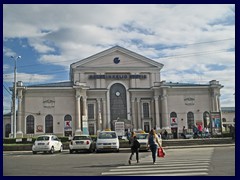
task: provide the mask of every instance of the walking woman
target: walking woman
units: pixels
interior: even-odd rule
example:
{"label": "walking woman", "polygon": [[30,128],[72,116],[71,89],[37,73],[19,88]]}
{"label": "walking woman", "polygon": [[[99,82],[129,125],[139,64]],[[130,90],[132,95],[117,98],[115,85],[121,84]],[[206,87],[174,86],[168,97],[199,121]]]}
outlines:
{"label": "walking woman", "polygon": [[134,153],[133,144],[134,146],[134,137],[136,137],[136,135],[132,130],[131,135],[128,142],[129,142],[130,147],[131,149],[131,153],[130,157],[128,161],[128,164],[131,164],[132,157]]}
{"label": "walking woman", "polygon": [[150,149],[152,153],[153,164],[156,164],[156,157],[158,146],[161,147],[161,145],[159,141],[158,137],[154,129],[151,129],[150,133],[149,131],[148,140],[148,144],[150,147]]}

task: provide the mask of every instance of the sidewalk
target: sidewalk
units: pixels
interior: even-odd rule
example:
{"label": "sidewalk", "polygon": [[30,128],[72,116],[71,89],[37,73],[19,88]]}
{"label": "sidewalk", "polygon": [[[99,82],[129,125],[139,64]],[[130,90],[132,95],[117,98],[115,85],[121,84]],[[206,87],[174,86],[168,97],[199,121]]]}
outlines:
{"label": "sidewalk", "polygon": [[[230,138],[214,138],[206,139],[202,138],[204,139],[175,139],[163,140],[163,148],[169,149],[184,148],[191,148],[208,147],[212,147],[231,146],[235,146],[235,141]],[[15,146],[3,146],[3,151],[31,151],[32,146],[30,143],[29,145]],[[120,145],[120,150],[126,150],[130,151],[130,149],[128,141],[124,142],[121,142]],[[68,149],[68,143],[67,143],[65,144],[64,145],[64,150]]]}

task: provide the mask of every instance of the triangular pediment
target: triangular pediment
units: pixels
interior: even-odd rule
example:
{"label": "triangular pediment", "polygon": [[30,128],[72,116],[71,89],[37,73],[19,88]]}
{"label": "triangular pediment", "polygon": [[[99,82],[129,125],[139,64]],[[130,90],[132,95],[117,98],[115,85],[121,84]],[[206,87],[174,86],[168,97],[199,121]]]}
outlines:
{"label": "triangular pediment", "polygon": [[141,55],[119,46],[115,46],[111,48],[94,55],[79,61],[75,63],[71,64],[71,69],[80,68],[95,68],[93,69],[100,68],[156,68],[160,70],[163,66],[164,65]]}

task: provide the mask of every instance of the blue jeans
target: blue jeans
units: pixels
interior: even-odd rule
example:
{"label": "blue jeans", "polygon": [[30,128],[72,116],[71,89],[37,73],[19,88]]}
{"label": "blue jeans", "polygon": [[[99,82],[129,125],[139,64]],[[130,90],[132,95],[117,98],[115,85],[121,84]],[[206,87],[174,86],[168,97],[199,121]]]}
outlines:
{"label": "blue jeans", "polygon": [[152,153],[153,164],[156,160],[156,159],[157,145],[155,144],[151,145],[150,144],[150,149]]}

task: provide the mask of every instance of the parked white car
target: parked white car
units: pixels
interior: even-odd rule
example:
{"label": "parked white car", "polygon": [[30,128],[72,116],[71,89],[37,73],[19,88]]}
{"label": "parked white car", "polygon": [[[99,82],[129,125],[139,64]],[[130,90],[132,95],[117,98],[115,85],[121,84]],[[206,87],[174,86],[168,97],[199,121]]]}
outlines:
{"label": "parked white car", "polygon": [[[140,145],[140,150],[144,150],[148,151],[150,148],[148,145],[148,135],[150,134],[143,132],[139,133],[136,133],[137,140],[139,141]],[[162,144],[162,140],[159,136],[158,139],[161,146]]]}
{"label": "parked white car", "polygon": [[63,148],[63,146],[61,140],[55,135],[40,135],[42,136],[38,136],[34,143],[32,147],[32,151],[34,155],[35,154],[38,152],[42,152],[46,153],[48,152],[52,154],[57,151],[62,152]]}
{"label": "parked white car", "polygon": [[136,133],[136,137],[140,144],[140,150],[144,150],[148,151],[149,150],[148,141],[148,133]]}
{"label": "parked white car", "polygon": [[94,152],[95,148],[95,145],[92,139],[89,135],[77,135],[75,136],[74,136],[69,145],[69,152],[72,153],[75,151],[75,152],[82,151]]}
{"label": "parked white car", "polygon": [[103,151],[111,150],[114,151],[119,152],[119,146],[120,148],[119,141],[118,137],[115,131],[101,131],[98,135],[96,143],[96,152]]}

